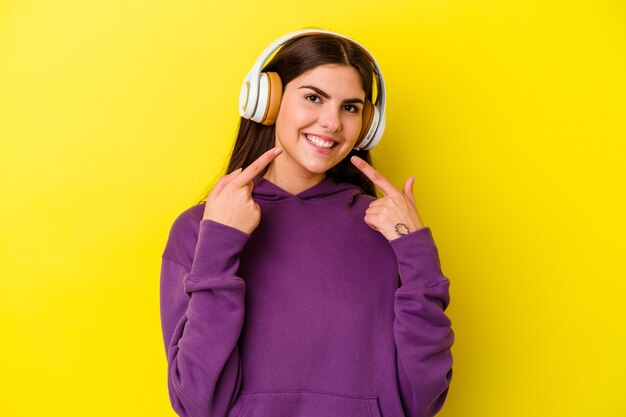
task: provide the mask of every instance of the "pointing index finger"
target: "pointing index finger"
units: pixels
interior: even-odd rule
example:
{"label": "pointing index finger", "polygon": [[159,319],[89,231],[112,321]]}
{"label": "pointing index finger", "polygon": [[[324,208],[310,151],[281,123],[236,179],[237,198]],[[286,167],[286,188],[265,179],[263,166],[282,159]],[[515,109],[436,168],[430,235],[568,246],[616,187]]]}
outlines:
{"label": "pointing index finger", "polygon": [[282,153],[282,148],[275,147],[269,150],[264,153],[229,182],[236,187],[242,187],[246,185],[271,162],[279,155]]}
{"label": "pointing index finger", "polygon": [[356,156],[351,157],[351,162],[373,182],[377,186],[380,188],[385,196],[389,195],[398,194],[401,192],[380,173],[370,165],[364,160]]}

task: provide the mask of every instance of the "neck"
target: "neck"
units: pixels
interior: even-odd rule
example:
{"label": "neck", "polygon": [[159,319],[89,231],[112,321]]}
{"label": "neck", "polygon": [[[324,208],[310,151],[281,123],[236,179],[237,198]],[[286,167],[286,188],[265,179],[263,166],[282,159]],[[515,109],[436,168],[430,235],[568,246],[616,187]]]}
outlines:
{"label": "neck", "polygon": [[325,173],[317,174],[298,174],[290,172],[283,172],[273,162],[269,167],[263,178],[271,182],[291,194],[296,195],[314,186],[324,180],[326,177]]}

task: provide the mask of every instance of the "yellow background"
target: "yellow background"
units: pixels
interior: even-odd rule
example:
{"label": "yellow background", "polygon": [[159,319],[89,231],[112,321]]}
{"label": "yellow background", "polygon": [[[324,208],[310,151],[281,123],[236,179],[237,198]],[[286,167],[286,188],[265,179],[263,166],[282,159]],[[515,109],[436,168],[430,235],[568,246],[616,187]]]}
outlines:
{"label": "yellow background", "polygon": [[167,393],[165,352],[161,339],[158,302],[160,257],[172,222],[179,213],[195,203],[224,166],[235,133],[240,82],[258,55],[268,44],[286,32],[312,26],[341,32],[365,44],[380,61],[388,87],[388,123],[384,138],[372,155],[381,172],[400,187],[409,175],[416,175],[414,191],[424,223],[432,228],[451,287],[452,302],[448,311],[456,333],[454,377],[441,417],[626,416],[624,221],[626,146],[626,7],[623,1],[460,0],[456,1],[346,2],[322,0],[313,2],[107,1],[66,1],[6,0],[0,3],[0,182],[2,226],[0,240],[0,329],[0,416],[173,416]]}

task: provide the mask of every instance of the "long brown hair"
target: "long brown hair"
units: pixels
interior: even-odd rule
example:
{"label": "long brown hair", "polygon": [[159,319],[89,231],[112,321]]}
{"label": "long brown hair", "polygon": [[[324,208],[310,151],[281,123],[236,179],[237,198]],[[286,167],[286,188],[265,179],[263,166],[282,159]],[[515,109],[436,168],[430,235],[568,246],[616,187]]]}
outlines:
{"label": "long brown hair", "polygon": [[[325,34],[313,34],[293,39],[284,44],[264,68],[265,72],[276,72],[280,76],[284,89],[290,81],[304,73],[320,65],[349,65],[355,68],[361,77],[362,85],[367,100],[372,101],[374,77],[373,64],[367,53],[359,46],[347,39]],[[268,126],[244,118],[240,118],[237,136],[225,174],[241,167],[245,169],[261,155],[275,145],[275,125]],[[375,186],[367,177],[349,161],[354,154],[371,164],[373,164],[369,150],[358,150],[352,149],[344,159],[326,172],[326,176],[331,178],[338,182],[349,182],[361,187],[366,194],[377,197]],[[267,171],[267,167],[258,174],[261,178]],[[201,201],[205,201],[208,196],[208,192]]]}

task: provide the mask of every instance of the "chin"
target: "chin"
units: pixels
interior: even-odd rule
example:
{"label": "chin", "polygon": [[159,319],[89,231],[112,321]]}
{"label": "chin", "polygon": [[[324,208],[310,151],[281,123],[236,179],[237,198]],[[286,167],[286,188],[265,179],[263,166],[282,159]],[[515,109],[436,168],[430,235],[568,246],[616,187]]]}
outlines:
{"label": "chin", "polygon": [[323,167],[306,167],[307,170],[312,173],[317,174],[324,174],[333,167],[331,166],[325,166]]}

